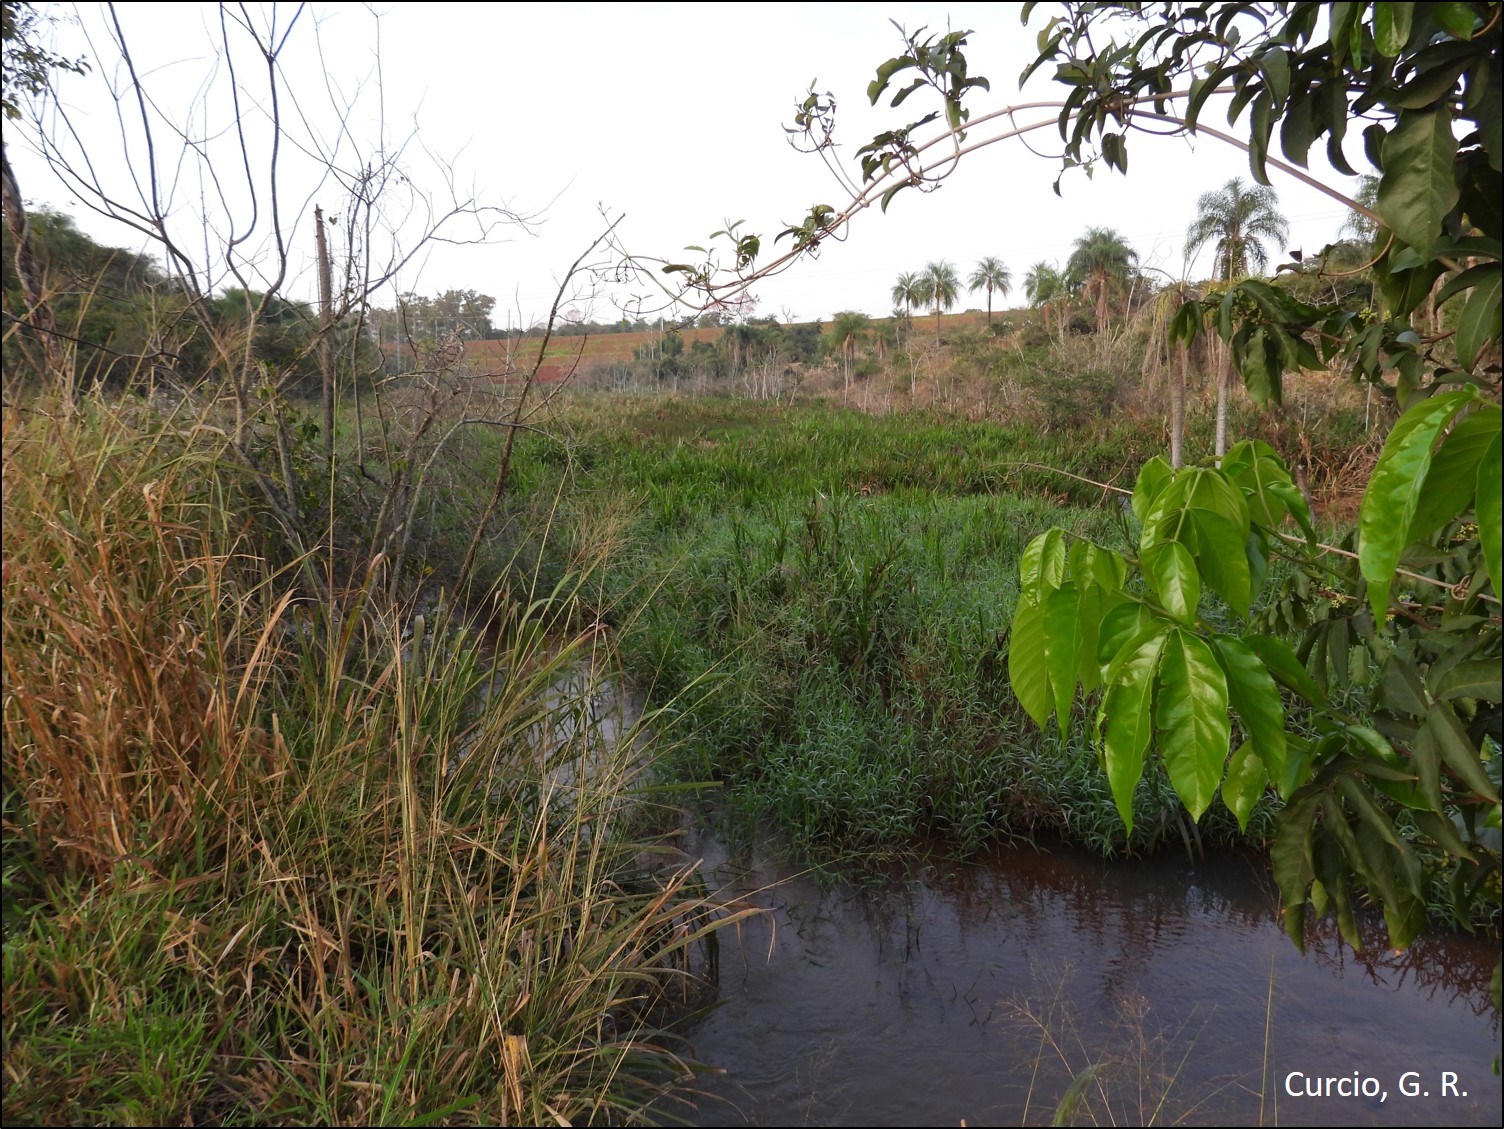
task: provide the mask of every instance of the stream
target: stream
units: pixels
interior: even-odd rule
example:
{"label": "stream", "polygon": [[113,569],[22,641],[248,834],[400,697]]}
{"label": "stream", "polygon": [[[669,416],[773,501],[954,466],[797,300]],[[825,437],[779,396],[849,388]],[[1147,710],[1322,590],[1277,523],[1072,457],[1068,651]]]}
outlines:
{"label": "stream", "polygon": [[[938,862],[877,882],[821,882],[756,854],[732,856],[717,837],[690,829],[682,845],[714,892],[767,912],[720,935],[718,998],[681,1028],[695,1060],[709,1068],[654,1111],[659,1120],[711,1125],[1048,1125],[1074,1080],[1080,1080],[1076,1121],[1089,1124],[1499,1125],[1500,1020],[1489,990],[1499,946],[1487,940],[1432,931],[1401,954],[1386,949],[1380,920],[1364,919],[1365,951],[1354,955],[1327,921],[1311,926],[1303,956],[1284,934],[1267,860],[1252,854],[1108,861],[1076,851],[1003,848],[967,864]],[[589,725],[608,746],[637,720],[636,702],[608,675],[589,679]]]}
{"label": "stream", "polygon": [[1500,1027],[1489,989],[1498,946],[1466,936],[1426,935],[1402,955],[1386,951],[1378,922],[1368,923],[1374,943],[1356,957],[1325,924],[1310,933],[1304,958],[1283,932],[1265,861],[1233,855],[1109,862],[1080,853],[1003,849],[968,865],[932,865],[882,888],[824,885],[761,861],[735,864],[712,838],[690,842],[712,886],[767,906],[768,914],[721,942],[720,1003],[686,1032],[696,1058],[725,1072],[699,1077],[685,1095],[690,1121],[726,1125],[968,1125],[1049,1123],[1072,1080],[1090,1068],[1076,1113],[1083,1123],[1499,1125],[1502,1089],[1491,1065],[1500,1051]]}

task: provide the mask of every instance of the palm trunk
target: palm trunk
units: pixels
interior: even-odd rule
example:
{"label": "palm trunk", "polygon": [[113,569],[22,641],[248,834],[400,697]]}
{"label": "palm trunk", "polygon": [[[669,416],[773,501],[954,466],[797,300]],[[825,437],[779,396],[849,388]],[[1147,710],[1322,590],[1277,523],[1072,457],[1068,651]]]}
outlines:
{"label": "palm trunk", "polygon": [[1183,451],[1184,437],[1186,372],[1189,361],[1188,349],[1184,343],[1177,341],[1171,365],[1170,380],[1171,411],[1170,428],[1171,466],[1177,470],[1185,464]]}
{"label": "palm trunk", "polygon": [[1218,350],[1217,367],[1217,396],[1214,443],[1214,456],[1219,460],[1226,454],[1227,446],[1228,414],[1231,382],[1230,358],[1224,346]]}

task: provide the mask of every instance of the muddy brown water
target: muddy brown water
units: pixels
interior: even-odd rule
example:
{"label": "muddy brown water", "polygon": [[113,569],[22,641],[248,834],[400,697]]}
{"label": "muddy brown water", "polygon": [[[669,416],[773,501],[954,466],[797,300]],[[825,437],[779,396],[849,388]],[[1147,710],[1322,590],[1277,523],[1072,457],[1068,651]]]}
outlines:
{"label": "muddy brown water", "polygon": [[1050,1122],[1072,1080],[1094,1065],[1077,1106],[1078,1122],[1094,1124],[1499,1125],[1502,1089],[1491,1065],[1500,1051],[1500,1026],[1488,986],[1499,948],[1471,937],[1426,936],[1403,954],[1387,952],[1376,922],[1369,951],[1357,957],[1323,930],[1313,930],[1303,957],[1282,932],[1265,862],[1239,856],[1111,862],[1069,852],[1002,850],[973,865],[930,865],[884,888],[820,884],[765,863],[737,864],[710,838],[691,840],[712,886],[767,907],[764,918],[721,940],[719,1004],[686,1031],[696,1058],[723,1071],[698,1077],[661,1116],[720,1125],[1009,1125]]}

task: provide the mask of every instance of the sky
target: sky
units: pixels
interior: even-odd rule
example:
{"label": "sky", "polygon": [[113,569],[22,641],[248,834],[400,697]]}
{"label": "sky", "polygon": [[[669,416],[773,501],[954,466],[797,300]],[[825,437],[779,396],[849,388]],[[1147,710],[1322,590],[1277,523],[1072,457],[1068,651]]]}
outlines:
{"label": "sky", "polygon": [[[278,156],[277,214],[288,240],[289,294],[314,297],[312,207],[349,218],[348,193],[320,170],[329,163],[349,175],[382,153],[397,154],[404,180],[392,182],[383,215],[406,256],[413,251],[428,201],[476,198],[527,222],[503,221],[483,233],[465,217],[405,263],[394,283],[414,293],[470,288],[496,297],[496,325],[532,325],[544,317],[571,265],[612,220],[620,247],[642,260],[684,261],[731,221],[762,235],[765,260],[778,232],[819,204],[844,205],[847,191],[817,157],[791,149],[784,128],[812,84],[837,100],[837,160],[854,173],[856,150],[875,133],[913,119],[920,93],[898,110],[869,107],[865,90],[878,65],[903,47],[895,27],[967,30],[970,73],[988,76],[993,89],[974,95],[974,115],[1064,91],[1044,74],[1017,88],[1051,6],[1041,4],[1025,29],[1013,4],[702,5],[606,4],[245,5],[227,23],[234,51],[225,57],[218,9],[210,5],[129,3],[114,9],[154,127],[158,193],[184,255],[211,264],[213,285],[235,284],[222,270],[232,237],[252,281],[272,273],[269,100],[265,65],[234,18],[243,10],[259,36],[280,43],[279,109],[286,127]],[[1249,172],[1245,153],[1212,139],[1132,137],[1128,176],[1105,170],[1067,175],[1055,196],[1054,127],[969,156],[937,192],[899,194],[886,214],[860,213],[843,241],[752,288],[757,314],[788,320],[826,319],[846,308],[884,316],[897,275],[940,259],[952,262],[964,279],[982,256],[999,256],[1012,271],[1014,294],[997,305],[1022,305],[1022,278],[1040,260],[1062,264],[1087,226],[1115,227],[1147,264],[1175,278],[1210,274],[1210,249],[1186,267],[1183,242],[1199,196]],[[151,193],[137,101],[107,9],[56,6],[55,51],[89,61],[88,75],[57,75],[57,93],[69,119],[43,122],[76,169],[83,155],[110,196],[135,205]],[[92,211],[42,160],[33,131],[10,125],[7,144],[27,201],[59,208],[102,243],[139,249],[140,237]],[[562,307],[572,316],[604,322],[664,305],[648,275],[622,284],[612,256],[598,252],[586,261],[602,269],[570,281]],[[1339,202],[1274,171],[1291,247],[1313,252],[1335,237],[1346,215]],[[252,201],[237,144],[237,122],[248,138],[257,193]],[[1317,146],[1311,172],[1340,191],[1353,183],[1324,164]],[[392,238],[376,231],[368,244],[385,263]],[[960,308],[982,308],[985,295],[962,293]],[[1355,142],[1348,158],[1364,167]]]}

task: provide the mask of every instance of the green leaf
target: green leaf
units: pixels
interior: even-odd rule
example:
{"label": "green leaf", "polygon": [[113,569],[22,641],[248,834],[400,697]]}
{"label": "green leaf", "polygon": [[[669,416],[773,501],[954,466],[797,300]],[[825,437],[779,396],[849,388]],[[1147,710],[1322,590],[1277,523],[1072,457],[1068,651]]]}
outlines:
{"label": "green leaf", "polygon": [[1457,325],[1455,343],[1459,362],[1466,369],[1471,370],[1480,352],[1492,342],[1497,342],[1500,337],[1501,288],[1504,284],[1504,265],[1493,263],[1484,265],[1491,268],[1483,279],[1476,284],[1469,295]]}
{"label": "green leaf", "polygon": [[1221,794],[1225,804],[1238,820],[1240,830],[1246,833],[1249,816],[1257,802],[1263,795],[1270,780],[1263,761],[1253,750],[1250,742],[1245,742],[1233,755],[1229,761],[1226,777],[1221,784]]}
{"label": "green leaf", "polygon": [[1381,836],[1385,842],[1397,849],[1401,849],[1398,835],[1391,821],[1364,787],[1354,777],[1343,774],[1337,776],[1335,784],[1347,805],[1359,819],[1373,827]]}
{"label": "green leaf", "polygon": [[1474,392],[1463,390],[1434,396],[1410,408],[1393,427],[1371,479],[1361,506],[1359,555],[1361,572],[1369,584],[1369,593],[1376,620],[1382,621],[1387,609],[1390,588],[1431,462],[1433,448],[1440,433],[1474,397]]}
{"label": "green leaf", "polygon": [[1140,522],[1145,521],[1154,500],[1171,481],[1175,473],[1166,459],[1162,456],[1155,456],[1146,462],[1140,471],[1132,497],[1131,505],[1134,513]]}
{"label": "green leaf", "polygon": [[1470,40],[1473,33],[1475,18],[1471,4],[1463,2],[1436,2],[1429,6],[1430,14],[1438,26],[1457,39]]}
{"label": "green leaf", "polygon": [[1146,754],[1153,731],[1152,711],[1154,678],[1169,635],[1169,628],[1159,628],[1141,639],[1113,664],[1109,671],[1108,683],[1098,715],[1097,729],[1110,787],[1121,818],[1130,834],[1133,826],[1132,797],[1144,768]]}
{"label": "green leaf", "polygon": [[1448,670],[1435,687],[1434,692],[1436,698],[1449,701],[1461,698],[1480,699],[1498,704],[1504,694],[1504,679],[1501,675],[1501,664],[1495,659],[1481,659],[1462,662]]}
{"label": "green leaf", "polygon": [[1154,621],[1154,615],[1143,605],[1135,600],[1116,607],[1105,616],[1100,628],[1097,655],[1100,665],[1111,665],[1128,643],[1138,639]]}
{"label": "green leaf", "polygon": [[1278,682],[1297,693],[1313,705],[1325,705],[1326,696],[1301,663],[1288,645],[1281,640],[1261,635],[1243,637],[1242,641],[1255,653]]}
{"label": "green leaf", "polygon": [[1042,730],[1047,724],[1053,705],[1045,646],[1043,606],[1020,599],[1011,627],[1008,660],[1010,682],[1018,702]]}
{"label": "green leaf", "polygon": [[1500,433],[1500,409],[1492,405],[1486,405],[1460,419],[1451,429],[1434,455],[1405,538],[1407,545],[1420,541],[1470,508],[1478,478],[1479,468],[1492,442]]}
{"label": "green leaf", "polygon": [[1324,791],[1299,792],[1278,816],[1276,835],[1270,849],[1272,869],[1281,897],[1283,919],[1287,934],[1303,954],[1305,946],[1306,896],[1315,876],[1313,844],[1313,833]]}
{"label": "green leaf", "polygon": [[1260,758],[1269,779],[1273,781],[1283,797],[1287,797],[1298,784],[1285,779],[1287,769],[1285,719],[1278,686],[1262,661],[1242,639],[1228,635],[1216,635],[1213,641],[1214,652],[1225,674],[1229,699],[1249,740],[1246,745]]}
{"label": "green leaf", "polygon": [[1419,719],[1425,716],[1430,707],[1425,688],[1411,662],[1397,655],[1393,655],[1386,661],[1381,678],[1381,699],[1383,706],[1391,712],[1403,716]]}
{"label": "green leaf", "polygon": [[1171,616],[1189,626],[1195,624],[1200,597],[1200,578],[1191,555],[1181,543],[1170,541],[1153,545],[1143,557],[1142,565],[1145,576],[1159,597],[1162,605]]}
{"label": "green leaf", "polygon": [[1437,813],[1423,810],[1414,810],[1410,815],[1419,830],[1453,856],[1475,862],[1476,856],[1458,834],[1455,826],[1450,819]]}
{"label": "green leaf", "polygon": [[1381,54],[1392,59],[1397,58],[1409,38],[1414,4],[1410,3],[1375,2],[1374,7],[1374,27],[1375,45]]}
{"label": "green leaf", "polygon": [[1021,592],[1028,591],[1033,598],[1041,600],[1063,582],[1067,560],[1066,534],[1062,529],[1055,527],[1031,539],[1021,558],[1020,570]]}
{"label": "green leaf", "polygon": [[1205,511],[1191,511],[1191,522],[1195,532],[1198,562],[1205,581],[1241,617],[1247,617],[1252,597],[1252,580],[1246,553],[1247,521],[1241,532],[1230,522],[1213,513]]}
{"label": "green leaf", "polygon": [[1198,820],[1215,797],[1228,754],[1230,727],[1226,678],[1206,642],[1194,634],[1176,629],[1167,640],[1159,666],[1156,717],[1158,743],[1173,786],[1194,819]]}
{"label": "green leaf", "polygon": [[1080,608],[1080,593],[1074,584],[1065,584],[1048,595],[1044,602],[1044,651],[1054,695],[1057,720],[1062,739],[1066,736],[1075,694],[1077,667],[1077,624]]}
{"label": "green leaf", "polygon": [[1288,513],[1294,517],[1308,541],[1315,542],[1315,533],[1309,507],[1303,494],[1292,482],[1271,482],[1266,488],[1270,494],[1283,502]]}
{"label": "green leaf", "polygon": [[1504,548],[1500,545],[1504,538],[1504,504],[1501,500],[1501,470],[1504,458],[1501,454],[1501,435],[1496,433],[1489,449],[1479,465],[1475,499],[1475,511],[1479,528],[1480,540],[1495,594],[1504,593]]}
{"label": "green leaf", "polygon": [[1440,788],[1440,751],[1434,736],[1428,727],[1423,725],[1417,732],[1411,744],[1412,759],[1415,765],[1420,793],[1434,812],[1443,812],[1443,803]]}
{"label": "green leaf", "polygon": [[1469,736],[1449,703],[1435,702],[1427,714],[1426,726],[1435,740],[1443,761],[1475,794],[1483,797],[1492,803],[1499,803],[1499,793],[1483,768],[1478,747]]}
{"label": "green leaf", "polygon": [[1458,145],[1452,133],[1450,108],[1442,107],[1427,111],[1405,111],[1383,143],[1383,172],[1375,209],[1395,236],[1428,258],[1442,228],[1442,221],[1457,204],[1459,193],[1454,165]]}

